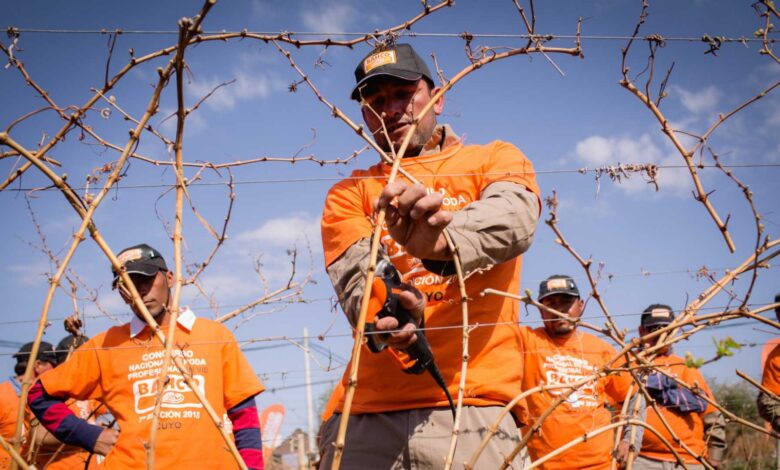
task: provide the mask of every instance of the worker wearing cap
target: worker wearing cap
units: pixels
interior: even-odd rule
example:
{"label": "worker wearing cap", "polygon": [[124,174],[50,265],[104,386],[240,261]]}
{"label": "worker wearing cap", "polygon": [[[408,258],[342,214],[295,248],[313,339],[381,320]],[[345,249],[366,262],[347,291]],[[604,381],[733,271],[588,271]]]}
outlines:
{"label": "worker wearing cap", "polygon": [[[43,425],[61,441],[106,456],[104,464],[107,468],[133,469],[146,466],[144,444],[148,442],[155,404],[158,397],[157,383],[164,357],[164,349],[141,316],[116,271],[112,268],[114,285],[135,314],[130,322],[99,334],[74,351],[67,362],[44,375],[30,390],[28,403]],[[223,325],[207,319],[197,318],[191,310],[185,308],[177,317],[174,352],[184,364],[186,372],[220,417],[226,413],[232,422],[236,445],[248,467],[254,469],[263,468],[259,423],[254,397],[264,389],[239,349],[234,337]],[[155,468],[185,468],[214,469],[235,468],[236,464],[216,427],[176,366],[171,365],[162,398],[155,451]],[[170,320],[171,287],[175,281],[161,254],[150,246],[143,244],[124,249],[117,257],[121,266],[130,277],[149,312],[166,331]],[[96,399],[104,403],[116,420],[119,431],[91,424],[75,416],[63,403],[67,398]]]}
{"label": "worker wearing cap", "polygon": [[[696,457],[703,456],[715,469],[719,466],[725,452],[725,421],[721,413],[701,396],[714,398],[701,372],[697,369],[686,365],[685,359],[673,354],[670,345],[659,350],[652,363],[654,368],[646,377],[646,389],[675,435],[670,434],[655,409],[648,405],[646,422],[670,443],[689,469],[704,469]],[[673,453],[653,432],[644,432],[640,454],[632,465],[635,470],[672,470],[678,462]],[[643,311],[638,334],[643,337],[671,324],[676,316],[670,306],[662,304],[652,304]],[[647,348],[655,346],[660,335],[643,341],[643,346]],[[696,456],[690,455],[676,439],[681,440]],[[677,380],[698,391],[698,394],[679,384]]]}
{"label": "worker wearing cap", "polygon": [[[405,135],[417,124],[399,166],[422,183],[413,185],[403,179],[386,186],[390,165],[381,161],[336,184],[328,193],[321,222],[326,268],[348,320],[355,326],[359,311],[369,259],[373,214],[377,208],[386,208],[386,223],[380,238],[381,256],[392,263],[405,287],[398,297],[399,304],[411,313],[419,328],[422,324],[449,394],[457,397],[462,359],[462,318],[456,271],[444,236],[445,230],[457,245],[469,300],[469,322],[484,325],[470,331],[468,364],[458,444],[454,461],[460,465],[471,457],[486,430],[498,416],[502,407],[520,393],[521,369],[506,365],[523,363],[517,327],[519,302],[501,296],[479,296],[486,287],[513,292],[519,291],[521,256],[531,245],[540,209],[539,191],[531,162],[513,145],[498,140],[485,145],[466,145],[450,126],[438,124],[436,117],[443,111],[444,97],[436,98],[429,113],[419,114],[437,93],[429,67],[409,44],[398,44],[370,51],[355,68],[356,85],[350,96],[359,103],[364,121],[376,142],[389,156],[399,151]],[[407,323],[400,332],[386,333],[400,326],[396,318],[387,315],[370,326],[378,335],[372,336],[373,354],[366,345],[358,371],[358,383],[351,410],[341,468],[439,468],[448,452],[453,422],[445,393],[430,376],[404,373],[396,358],[418,338],[414,323]],[[496,467],[517,444],[518,428],[508,415],[476,466],[483,468]],[[323,469],[330,466],[344,399],[339,400],[334,414],[323,426],[321,448]],[[376,347],[378,341],[389,348]]]}
{"label": "worker wearing cap", "polygon": [[[543,422],[541,428],[528,440],[528,452],[534,462],[585,434],[609,425],[612,421],[612,415],[605,405],[619,408],[626,399],[632,379],[624,373],[614,373],[596,378],[605,366],[619,368],[620,361],[610,363],[618,356],[615,348],[598,338],[577,328],[576,320],[582,316],[585,306],[574,280],[568,275],[554,275],[541,282],[537,299],[542,306],[540,310],[543,326],[537,328],[521,327],[525,356],[522,386],[525,391],[538,386],[553,387],[575,383],[593,377],[573,390],[566,388],[546,388],[527,397],[530,426],[562,396],[566,397]],[[611,469],[615,432],[611,430],[593,436],[545,462],[540,468],[545,470],[582,469]],[[629,450],[628,432],[618,447],[617,461],[624,462]],[[643,417],[644,402],[639,398],[636,411]],[[564,319],[549,309],[568,315],[571,320]],[[635,405],[630,401],[629,410]],[[636,437],[641,443],[641,435]]]}
{"label": "worker wearing cap", "polygon": [[[780,433],[780,390],[780,342],[774,340],[774,343],[770,342],[765,346],[765,351],[768,350],[762,362],[762,385],[775,396],[773,397],[768,393],[760,392],[757,398],[757,405],[760,416],[768,422],[774,431]],[[774,309],[777,320],[780,322],[780,305]],[[780,294],[776,294],[774,301],[776,303],[780,303]]]}
{"label": "worker wearing cap", "polygon": [[[35,430],[36,440],[39,445],[33,454],[36,463],[36,467],[49,470],[80,470],[86,468],[97,468],[98,458],[91,457],[89,452],[79,447],[64,445],[53,435],[41,426],[37,426]],[[107,414],[104,407],[96,400],[78,400],[70,399],[65,403],[68,407],[77,417],[85,420],[91,424],[98,422],[98,418],[103,418]],[[74,350],[87,342],[89,338],[83,335],[70,335],[63,338],[54,349],[58,366],[66,361]]]}
{"label": "worker wearing cap", "polygon": [[[15,375],[10,377],[8,381],[0,383],[0,434],[7,442],[11,442],[15,436],[18,415],[22,381],[28,364],[33,345],[32,341],[23,345],[13,356],[16,361],[14,369]],[[53,347],[50,343],[41,340],[32,371],[32,380],[37,379],[40,375],[56,366],[57,362]],[[11,456],[0,446],[0,468],[7,468],[11,461]],[[30,428],[30,414],[26,411],[23,437],[24,439]]]}

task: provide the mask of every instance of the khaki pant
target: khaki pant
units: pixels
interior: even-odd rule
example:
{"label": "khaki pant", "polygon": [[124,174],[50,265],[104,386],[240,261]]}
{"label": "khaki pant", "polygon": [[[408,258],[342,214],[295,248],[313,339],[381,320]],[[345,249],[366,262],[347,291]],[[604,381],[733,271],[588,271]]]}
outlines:
{"label": "khaki pant", "polygon": [[[385,469],[400,470],[431,470],[443,468],[450,444],[453,422],[451,410],[426,408],[396,412],[356,415],[350,416],[340,470],[381,470]],[[501,411],[501,407],[481,407],[467,406],[462,409],[460,432],[452,468],[461,469],[469,461]],[[497,469],[520,441],[520,431],[508,413],[500,423],[498,431],[483,451],[475,465],[474,469]],[[321,459],[320,470],[330,470],[332,462],[341,414],[335,414],[322,426],[320,448]],[[511,468],[519,470],[524,467],[523,453],[516,457]]]}
{"label": "khaki pant", "polygon": [[637,470],[673,470],[685,468],[692,470],[704,470],[705,466],[698,464],[686,464],[686,467],[678,466],[676,462],[662,461],[647,458],[639,456],[634,461],[632,465],[632,469]]}

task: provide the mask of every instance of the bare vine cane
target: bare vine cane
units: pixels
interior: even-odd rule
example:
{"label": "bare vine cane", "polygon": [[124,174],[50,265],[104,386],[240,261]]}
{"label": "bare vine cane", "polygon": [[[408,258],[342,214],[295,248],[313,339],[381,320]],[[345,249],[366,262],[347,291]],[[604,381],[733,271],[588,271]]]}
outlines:
{"label": "bare vine cane", "polygon": [[584,270],[591,288],[591,295],[597,302],[607,320],[607,327],[617,335],[617,342],[623,345],[624,336],[617,327],[597,287],[597,283],[590,269],[592,265],[592,259],[584,260],[569,243],[563,235],[557,224],[558,223],[557,208],[557,194],[554,189],[551,196],[545,200],[550,210],[549,218],[544,221],[549,226],[556,236],[555,242],[559,244],[573,256]]}
{"label": "bare vine cane", "polygon": [[0,445],[12,458],[12,465],[18,465],[18,467],[24,470],[32,469],[36,468],[34,467],[29,466],[25,460],[11,444],[0,434]]}
{"label": "bare vine cane", "polygon": [[779,396],[743,372],[738,369],[735,371],[736,375],[743,379],[759,390],[761,392],[771,399],[775,401],[780,402],[780,396]]}
{"label": "bare vine cane", "polygon": [[[760,264],[759,256],[774,247],[780,244],[780,240],[775,240],[771,241],[767,241],[757,250],[747,258],[744,262],[734,269],[729,271],[709,288],[703,292],[690,304],[685,308],[681,315],[676,318],[672,323],[673,328],[670,330],[665,330],[659,341],[662,343],[665,341],[667,333],[673,335],[677,333],[679,325],[687,320],[691,317],[704,305],[708,302],[729,283],[733,281],[739,275],[752,268],[754,264]],[[767,256],[767,258],[777,256],[777,251]],[[653,346],[652,351],[660,349],[658,346]]]}
{"label": "bare vine cane", "polygon": [[179,313],[179,302],[183,283],[182,272],[182,252],[181,248],[183,217],[183,202],[186,183],[183,170],[183,135],[186,116],[184,106],[183,86],[184,56],[187,41],[192,31],[193,21],[189,18],[182,18],[179,22],[179,53],[176,57],[174,67],[176,74],[177,120],[176,136],[174,144],[176,184],[175,211],[175,223],[173,236],[175,273],[175,285],[170,308],[168,309],[169,319],[167,338],[161,371],[156,379],[157,391],[148,442],[144,443],[146,455],[147,469],[154,470],[155,450],[158,432],[158,427],[165,386],[169,381],[168,372],[171,360],[177,321]]}
{"label": "bare vine cane", "polygon": [[515,397],[508,403],[504,406],[496,419],[488,428],[486,433],[477,449],[471,457],[468,462],[464,464],[464,470],[471,470],[476,468],[476,463],[490,441],[498,432],[500,423],[513,407],[523,399],[533,394],[551,390],[557,390],[574,388],[575,389],[593,380],[593,377],[586,377],[570,384],[560,385],[550,385],[542,384],[524,391]]}
{"label": "bare vine cane", "polygon": [[677,383],[677,385],[687,389],[717,409],[726,416],[729,421],[737,422],[756,431],[766,434],[776,439],[780,439],[780,434],[772,430],[768,430],[762,427],[744,419],[736,415],[705,394],[696,384],[692,385],[687,384],[671,374],[661,370],[657,371],[664,375]]}
{"label": "bare vine cane", "polygon": [[[758,30],[753,34],[760,35],[762,41],[763,47],[759,52],[768,55],[778,64],[780,64],[780,59],[774,52],[770,44],[774,44],[774,40],[768,36],[774,32],[774,26],[771,22],[773,16],[776,20],[780,20],[780,13],[772,0],[760,0],[753,5],[760,16],[765,18],[764,27]],[[764,10],[758,7],[759,4],[764,6]]]}
{"label": "bare vine cane", "polygon": [[[450,7],[455,0],[444,0],[434,6],[428,5],[427,1],[423,1],[423,10],[413,18],[391,28],[347,41],[337,41],[329,38],[316,41],[303,41],[292,38],[293,33],[284,32],[274,35],[265,35],[249,33],[245,30],[240,32],[209,35],[196,35],[191,38],[187,45],[210,41],[223,41],[231,39],[242,39],[249,38],[266,42],[273,41],[286,42],[297,47],[315,45],[352,47],[360,43],[367,42],[377,37],[392,34],[409,29],[416,23],[427,16],[443,8]],[[140,57],[135,57],[131,49],[129,63],[124,66],[114,77],[106,81],[102,89],[94,94],[82,107],[77,109],[72,115],[62,117],[67,122],[38,153],[44,155],[70,131],[74,125],[80,127],[89,133],[87,126],[80,126],[80,120],[87,112],[101,97],[115,86],[117,82],[136,66],[146,62],[175,52],[178,46],[170,46]],[[28,161],[15,171],[4,181],[0,185],[0,192],[7,187],[33,165]],[[0,44],[0,49],[8,56],[10,63],[16,66],[21,63],[10,52],[6,47]],[[48,95],[41,89],[44,93],[39,93],[45,100]],[[54,110],[61,109],[55,105]],[[24,80],[29,80],[27,75]]]}
{"label": "bare vine cane", "polygon": [[[0,142],[13,148],[44,173],[66,197],[83,221],[57,273],[52,279],[50,290],[46,300],[39,324],[39,328],[33,348],[39,346],[53,292],[56,288],[63,273],[88,228],[94,240],[110,260],[119,273],[132,295],[134,303],[161,342],[165,345],[165,339],[159,327],[150,315],[128,275],[122,271],[121,265],[105,242],[92,221],[94,212],[109,190],[118,179],[120,171],[150,117],[156,112],[160,94],[169,77],[175,62],[174,58],[164,70],[159,70],[160,79],[156,87],[146,112],[136,128],[131,134],[131,138],[114,170],[109,176],[101,192],[92,200],[87,209],[81,200],[63,180],[49,169],[41,160],[14,141],[5,133],[0,133]],[[186,373],[185,364],[178,358],[174,358],[174,362],[181,371],[184,378],[211,418],[217,426],[224,439],[240,466],[245,467],[231,438],[225,431],[221,418],[217,414]],[[211,0],[206,3],[198,16],[193,27],[197,29],[205,15],[216,0]],[[30,385],[29,369],[24,380],[21,400],[24,402]]]}
{"label": "bare vine cane", "polygon": [[530,470],[539,466],[573,447],[607,431],[628,425],[643,427],[651,432],[659,438],[665,446],[671,448],[671,443],[655,429],[643,421],[634,419],[625,419],[618,421],[586,433],[549,453],[537,460],[532,462],[530,466],[527,467],[523,470]]}
{"label": "bare vine cane", "polygon": [[[628,76],[629,69],[627,65],[628,53],[646,18],[649,5],[647,0],[643,0],[642,9],[632,37],[622,51],[621,69],[622,77],[619,84],[639,99],[651,112],[661,126],[662,131],[669,139],[675,148],[682,157],[689,172],[695,188],[694,196],[697,201],[703,204],[719,230],[729,250],[733,253],[736,248],[728,229],[728,217],[724,222],[720,217],[709,199],[709,193],[704,190],[693,157],[706,143],[712,132],[726,120],[735,114],[766,95],[778,86],[780,82],[776,82],[767,88],[726,114],[721,114],[718,118],[702,136],[693,136],[699,141],[696,145],[689,149],[681,142],[677,135],[678,131],[672,128],[665,116],[660,110],[660,100],[665,96],[663,90],[666,86],[671,70],[671,68],[662,83],[657,102],[650,95],[650,87],[655,60],[654,51],[652,47],[648,66],[651,71],[643,93]],[[763,16],[767,17],[767,26],[763,34],[765,39],[763,53],[768,54],[777,61],[776,57],[771,52],[766,41],[766,32],[772,27],[769,22],[770,12],[777,13],[773,5],[769,8],[770,2],[759,2],[769,7]],[[660,36],[649,39],[658,43],[664,42]]]}

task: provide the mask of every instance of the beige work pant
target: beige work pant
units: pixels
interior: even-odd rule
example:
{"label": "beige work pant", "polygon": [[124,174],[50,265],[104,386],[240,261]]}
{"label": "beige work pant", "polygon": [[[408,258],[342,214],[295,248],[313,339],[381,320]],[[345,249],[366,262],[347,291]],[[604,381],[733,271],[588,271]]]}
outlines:
{"label": "beige work pant", "polygon": [[[452,434],[453,420],[450,409],[425,408],[396,412],[354,415],[349,418],[344,454],[339,468],[346,470],[381,470],[385,469],[400,470],[431,470],[444,468]],[[462,411],[459,437],[452,468],[461,469],[468,462],[499,415],[502,407],[485,407],[465,406]],[[520,431],[509,413],[502,420],[496,433],[482,453],[474,466],[475,469],[497,469],[504,460],[505,456],[511,453],[520,440]],[[330,470],[341,414],[334,414],[323,426],[320,433],[321,470]],[[519,470],[524,467],[524,452],[515,458],[510,468]]]}

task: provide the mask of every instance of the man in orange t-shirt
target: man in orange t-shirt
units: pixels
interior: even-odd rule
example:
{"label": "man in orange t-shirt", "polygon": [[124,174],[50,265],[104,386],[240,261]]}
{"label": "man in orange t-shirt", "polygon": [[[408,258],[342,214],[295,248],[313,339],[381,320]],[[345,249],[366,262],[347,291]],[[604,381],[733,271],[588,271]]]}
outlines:
{"label": "man in orange t-shirt", "polygon": [[[658,407],[661,414],[674,433],[693,453],[706,459],[711,466],[718,468],[725,452],[725,420],[719,411],[699,395],[705,395],[712,400],[713,396],[704,378],[698,369],[686,366],[684,359],[671,353],[671,345],[659,350],[653,362],[656,369],[645,378],[646,388]],[[640,453],[632,467],[637,470],[672,470],[678,462],[671,450],[653,432],[645,431]],[[674,313],[668,305],[652,304],[643,311],[638,335],[644,336],[668,325],[674,320]],[[684,449],[664,426],[657,412],[648,405],[646,422],[670,443],[689,469],[704,469],[699,460]],[[657,342],[655,337],[644,345],[649,348]],[[678,380],[691,388],[683,387]]]}
{"label": "man in orange t-shirt", "polygon": [[[347,318],[353,326],[358,316],[369,259],[372,218],[376,207],[388,210],[380,241],[382,257],[390,262],[404,284],[397,302],[416,319],[402,326],[391,315],[372,322],[374,350],[389,346],[374,354],[366,347],[362,355],[341,468],[388,468],[408,462],[423,467],[441,467],[451,439],[452,419],[445,393],[430,376],[404,373],[396,356],[417,340],[416,327],[431,328],[425,333],[450,395],[457,396],[462,358],[462,318],[457,279],[443,232],[447,231],[457,246],[466,280],[470,322],[488,325],[471,330],[463,410],[455,462],[468,461],[482,437],[480,430],[491,425],[507,402],[520,393],[521,369],[510,365],[523,363],[517,326],[519,302],[499,296],[479,296],[486,287],[517,293],[519,287],[522,254],[531,245],[540,209],[539,190],[531,163],[515,146],[498,140],[486,145],[465,145],[449,126],[436,124],[436,116],[443,110],[444,98],[437,98],[428,114],[419,115],[437,91],[427,65],[408,44],[398,44],[368,53],[355,70],[357,84],[351,97],[361,103],[363,118],[376,141],[388,154],[398,151],[407,132],[417,124],[400,166],[422,183],[412,186],[402,179],[386,187],[391,165],[381,162],[365,170],[357,170],[329,190],[321,223],[326,268]],[[495,468],[517,443],[518,430],[513,420],[507,416],[498,435],[476,465]],[[323,425],[321,450],[324,469],[330,465],[344,399],[337,404],[336,413]]]}
{"label": "man in orange t-shirt", "polygon": [[[543,326],[535,329],[521,327],[525,357],[522,387],[524,392],[540,385],[548,387],[571,384],[591,378],[606,366],[615,367],[620,361],[616,361],[617,351],[603,340],[577,329],[577,324],[561,317],[548,309],[566,314],[573,319],[580,318],[585,308],[574,279],[565,275],[553,275],[540,283],[538,300],[545,308],[540,309]],[[528,440],[528,452],[534,462],[587,433],[609,425],[612,421],[612,415],[605,405],[618,406],[626,399],[631,383],[631,377],[624,374],[611,374],[605,377],[591,379],[580,385],[573,392],[567,388],[548,389],[534,393],[526,398],[529,416],[528,426],[532,425],[562,396],[566,397],[542,423],[541,428]],[[545,462],[539,468],[546,470],[585,469],[598,470],[611,468],[615,431],[611,430],[593,436]],[[622,461],[628,452],[627,439],[619,448],[618,460]],[[639,403],[638,413],[643,413],[643,402]],[[629,410],[633,409],[633,403],[629,403]]]}
{"label": "man in orange t-shirt", "polygon": [[[19,402],[22,382],[32,349],[33,343],[26,343],[13,356],[17,362],[14,368],[15,375],[5,382],[0,383],[0,434],[6,442],[12,445],[15,435],[19,409]],[[57,362],[53,347],[49,342],[41,341],[39,347],[37,357],[33,366],[32,375],[33,380],[37,379],[40,375],[56,366]],[[10,455],[0,445],[0,468],[7,468],[12,460]],[[23,438],[26,439],[30,426],[30,417],[29,410],[25,410]],[[21,452],[23,458],[25,453]]]}
{"label": "man in orange t-shirt", "polygon": [[[35,453],[36,467],[49,470],[81,470],[85,468],[85,464],[89,463],[89,468],[97,468],[98,458],[81,448],[63,444],[41,426],[36,426],[36,432],[41,445]],[[96,424],[96,418],[105,413],[105,409],[96,400],[68,400],[66,403],[69,409],[79,418],[86,420],[92,424]],[[81,335],[77,336],[68,335],[59,342],[54,350],[57,360],[57,364],[62,364],[68,359],[73,351],[88,341],[88,337]]]}
{"label": "man in orange t-shirt", "polygon": [[[770,350],[763,363],[762,384],[766,389],[774,394],[773,397],[764,392],[760,392],[757,398],[757,405],[760,416],[768,422],[774,431],[780,433],[780,401],[777,400],[780,395],[780,342]],[[777,320],[780,321],[780,305],[774,309]],[[775,303],[780,303],[780,294],[777,294],[774,299]]]}
{"label": "man in orange t-shirt", "polygon": [[[67,362],[42,376],[30,390],[29,405],[42,424],[61,441],[106,456],[104,464],[107,468],[133,469],[145,466],[146,456],[144,445],[148,440],[158,393],[157,382],[163,364],[164,350],[136,309],[127,290],[120,281],[118,273],[114,272],[114,285],[135,313],[130,323],[112,328],[94,337],[73,353]],[[248,468],[263,469],[259,422],[254,397],[264,389],[241,352],[232,334],[220,323],[196,317],[188,308],[178,315],[173,354],[179,357],[192,381],[220,417],[227,413],[232,423],[236,446]],[[168,371],[168,381],[163,391],[155,450],[155,468],[174,468],[222,469],[238,467],[221,435],[177,367],[172,364]],[[171,318],[169,310],[174,279],[160,253],[150,246],[143,244],[124,249],[117,257],[131,278],[150,313],[166,332]],[[90,424],[74,415],[63,402],[70,398],[81,400],[95,399],[102,402],[116,419],[119,431]]]}

